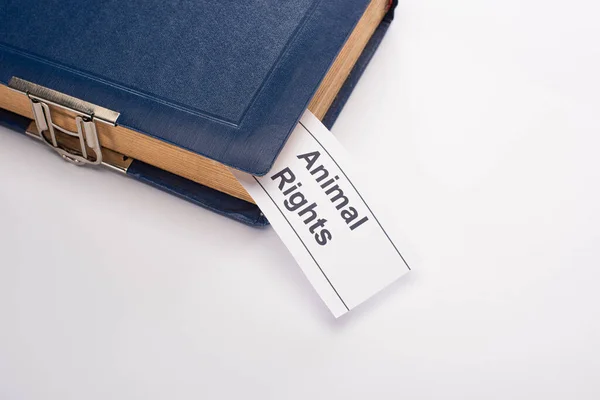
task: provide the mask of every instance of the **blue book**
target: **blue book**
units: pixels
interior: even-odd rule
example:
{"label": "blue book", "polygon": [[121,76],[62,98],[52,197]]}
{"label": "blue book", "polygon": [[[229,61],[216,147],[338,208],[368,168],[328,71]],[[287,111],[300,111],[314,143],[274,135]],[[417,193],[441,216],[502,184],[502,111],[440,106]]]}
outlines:
{"label": "blue book", "polygon": [[222,168],[230,167],[260,176],[268,172],[303,112],[310,104],[327,125],[334,122],[391,21],[394,3],[387,0],[261,0],[240,2],[204,0],[169,2],[153,0],[118,1],[62,0],[35,0],[24,3],[20,0],[2,0],[0,7],[0,108],[0,119],[14,126],[18,114],[36,122],[35,134],[67,159],[78,164],[99,163],[98,154],[120,157],[128,162],[123,168],[132,176],[246,223],[258,225],[267,223],[250,199],[218,182],[227,179],[226,171],[218,178],[208,176],[196,166],[209,162]]}

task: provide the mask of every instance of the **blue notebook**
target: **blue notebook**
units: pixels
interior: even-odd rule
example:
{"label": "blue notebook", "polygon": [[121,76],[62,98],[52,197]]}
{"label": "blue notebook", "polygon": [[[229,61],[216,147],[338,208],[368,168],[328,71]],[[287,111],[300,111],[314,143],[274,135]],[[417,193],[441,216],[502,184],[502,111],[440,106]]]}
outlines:
{"label": "blue notebook", "polygon": [[[0,7],[0,83],[6,85],[16,77],[119,112],[118,125],[122,126],[254,175],[262,175],[267,173],[328,70],[369,4],[371,0],[261,0],[240,2],[203,0],[168,2],[153,0],[118,1],[64,0],[2,0]],[[370,57],[390,19],[391,13],[376,34],[342,90],[325,120],[332,124]]]}

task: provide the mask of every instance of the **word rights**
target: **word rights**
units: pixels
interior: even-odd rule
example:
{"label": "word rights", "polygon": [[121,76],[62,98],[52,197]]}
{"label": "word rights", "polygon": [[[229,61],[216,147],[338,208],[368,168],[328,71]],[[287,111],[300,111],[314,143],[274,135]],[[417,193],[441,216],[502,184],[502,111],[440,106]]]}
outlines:
{"label": "word rights", "polygon": [[385,229],[386,223],[379,219],[369,200],[373,198],[371,193],[366,193],[345,151],[334,137],[310,111],[306,111],[288,140],[270,172],[264,176],[257,177],[238,171],[232,171],[258,205],[302,269],[308,279],[336,318],[346,313],[410,270],[401,252]]}

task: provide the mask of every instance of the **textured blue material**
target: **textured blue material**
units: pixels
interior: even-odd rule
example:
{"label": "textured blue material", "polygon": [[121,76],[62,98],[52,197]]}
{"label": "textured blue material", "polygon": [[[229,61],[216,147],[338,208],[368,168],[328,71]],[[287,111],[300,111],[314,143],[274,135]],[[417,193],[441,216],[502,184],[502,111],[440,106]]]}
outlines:
{"label": "textured blue material", "polygon": [[[256,205],[236,198],[162,170],[139,161],[133,161],[128,170],[128,176],[153,186],[222,215],[252,226],[260,227],[268,225],[267,220]],[[23,135],[32,121],[27,118],[0,108],[0,126],[6,127]],[[61,162],[58,156],[56,162]]]}
{"label": "textured blue material", "polygon": [[22,133],[24,133],[31,122],[31,120],[25,117],[19,115],[0,108],[0,125],[15,131]]}
{"label": "textured blue material", "polygon": [[368,4],[370,0],[254,0],[250,1],[206,0],[186,0],[167,2],[160,0],[106,1],[78,0],[2,0],[0,7],[0,83],[7,84],[11,77],[16,76],[119,112],[119,124],[256,175],[262,175],[268,171],[330,66]]}
{"label": "textured blue material", "polygon": [[[134,161],[128,171],[129,176],[225,216],[252,226],[266,226],[268,222],[257,206],[159,169],[138,161]],[[336,119],[382,39],[393,16],[393,8],[384,21],[374,34],[333,104],[324,120],[325,124],[330,127]],[[31,121],[26,118],[4,110],[0,109],[0,125],[10,128],[23,134]],[[36,40],[36,35],[27,30],[21,37],[27,40]],[[9,8],[0,8],[0,21],[5,21],[7,17]],[[309,3],[301,2],[287,4],[286,6],[301,6]],[[5,49],[0,44],[0,57],[9,57],[3,52]],[[0,24],[0,31],[4,33],[9,30]],[[225,82],[224,87],[233,87],[237,85],[230,86]],[[219,107],[216,103],[208,107]],[[52,42],[46,44],[42,39],[42,43],[52,46]],[[233,107],[227,112],[235,112]],[[165,82],[157,82],[156,85],[161,85]],[[156,68],[153,63],[150,68]],[[84,79],[80,84],[86,84]],[[0,71],[4,70],[0,64]],[[5,36],[0,36],[3,41]],[[14,52],[13,48],[8,52]],[[43,25],[37,28],[42,29]],[[240,92],[244,91],[240,87]]]}
{"label": "textured blue material", "polygon": [[399,1],[397,0],[391,0],[390,4],[391,2],[390,8],[387,14],[384,19],[385,21],[390,22],[394,19],[395,11],[395,10],[398,5]]}
{"label": "textured blue material", "polygon": [[267,220],[256,205],[236,198],[186,179],[157,168],[139,161],[134,161],[128,169],[128,175],[143,182],[175,195],[193,203],[225,216],[246,224],[259,227],[269,225]]}

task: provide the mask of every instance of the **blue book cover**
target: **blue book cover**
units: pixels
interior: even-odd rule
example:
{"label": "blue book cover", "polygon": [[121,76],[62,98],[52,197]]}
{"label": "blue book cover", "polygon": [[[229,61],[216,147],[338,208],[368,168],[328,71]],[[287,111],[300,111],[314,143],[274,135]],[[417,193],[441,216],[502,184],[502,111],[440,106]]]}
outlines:
{"label": "blue book cover", "polygon": [[[118,124],[256,175],[264,174],[268,171],[329,68],[368,5],[370,0],[293,0],[262,0],[239,4],[204,0],[163,3],[151,0],[123,4],[116,1],[63,0],[29,1],[2,0],[0,4],[0,84],[7,85],[14,76],[120,112]],[[134,159],[126,172],[129,176],[208,209],[252,226],[264,226],[268,222],[257,206]],[[389,27],[397,1],[390,0],[390,10],[373,35],[332,104],[323,122],[329,127],[333,124]],[[31,121],[27,118],[0,109],[0,124],[23,134]]]}
{"label": "blue book cover", "polygon": [[237,1],[187,0],[168,2],[153,0],[118,1],[64,0],[2,0],[0,7],[0,83],[7,85],[12,77],[18,77],[121,113],[118,124],[258,176],[267,173],[330,66],[368,5],[370,0],[265,0]]}

